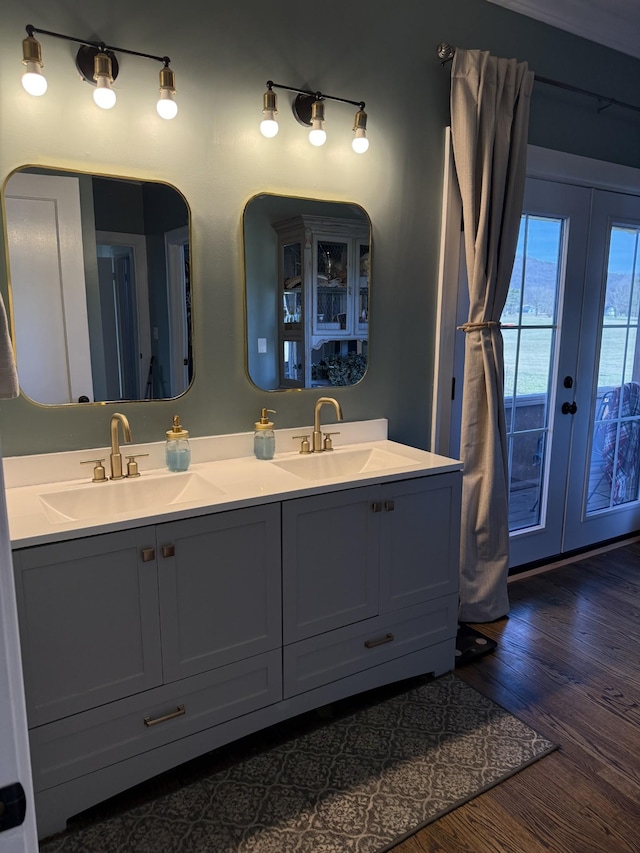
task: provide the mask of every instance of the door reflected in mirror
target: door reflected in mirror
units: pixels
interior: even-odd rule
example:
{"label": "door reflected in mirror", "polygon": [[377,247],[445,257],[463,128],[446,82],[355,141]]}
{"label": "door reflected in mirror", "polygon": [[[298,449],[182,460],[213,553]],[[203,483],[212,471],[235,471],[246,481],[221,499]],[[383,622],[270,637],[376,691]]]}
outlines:
{"label": "door reflected in mirror", "polygon": [[21,392],[35,402],[51,405],[94,402],[168,399],[184,394],[193,378],[189,209],[182,194],[166,183],[127,179],[27,166],[13,173],[5,183],[3,195],[13,336]]}
{"label": "door reflected in mirror", "polygon": [[371,261],[371,227],[369,217],[360,206],[348,203],[261,194],[252,198],[245,207],[243,220],[244,238],[247,355],[248,374],[255,385],[264,390],[353,385],[362,378],[367,369],[369,329],[369,296]]}

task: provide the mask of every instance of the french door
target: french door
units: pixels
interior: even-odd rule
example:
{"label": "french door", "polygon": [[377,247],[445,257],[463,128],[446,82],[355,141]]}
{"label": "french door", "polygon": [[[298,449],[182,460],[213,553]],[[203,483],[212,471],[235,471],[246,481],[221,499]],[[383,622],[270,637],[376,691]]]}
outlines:
{"label": "french door", "polygon": [[640,288],[640,197],[537,179],[528,179],[515,263],[508,296],[501,320],[505,352],[505,410],[508,434],[510,485],[510,563],[515,566],[578,549],[640,529],[640,358],[637,335]]}
{"label": "french door", "polygon": [[[640,530],[640,341],[637,334],[640,299],[640,187],[634,185],[633,193],[594,188],[581,181],[570,183],[558,178],[529,177],[527,181],[516,256],[509,291],[501,319],[505,358],[505,400],[510,486],[510,565],[514,567],[562,554]],[[468,300],[464,263],[454,264],[450,250],[444,266],[460,270],[457,307],[446,299],[451,290],[443,290],[440,363],[447,365],[446,346],[447,331],[465,322]],[[440,406],[449,444],[436,436],[435,451],[458,455],[461,395],[446,403],[446,366],[440,376]],[[462,388],[464,333],[458,331],[451,349],[455,389]],[[456,207],[449,216],[449,232],[455,232]]]}

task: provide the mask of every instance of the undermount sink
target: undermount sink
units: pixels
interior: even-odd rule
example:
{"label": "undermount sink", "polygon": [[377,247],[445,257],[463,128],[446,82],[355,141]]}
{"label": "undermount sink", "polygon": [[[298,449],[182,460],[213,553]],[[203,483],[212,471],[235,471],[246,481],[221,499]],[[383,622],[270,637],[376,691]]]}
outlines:
{"label": "undermount sink", "polygon": [[412,464],[409,458],[377,448],[366,448],[354,450],[343,450],[325,451],[321,453],[300,455],[291,459],[274,461],[272,464],[303,479],[311,481],[333,478],[337,479],[364,473],[373,473],[382,472],[392,468],[405,467]]}
{"label": "undermount sink", "polygon": [[140,510],[146,512],[192,501],[201,501],[224,494],[223,490],[195,474],[172,473],[166,476],[150,478],[128,479],[98,483],[40,494],[40,500],[47,515],[52,522],[74,521],[101,517],[107,522],[113,514],[128,513]]}

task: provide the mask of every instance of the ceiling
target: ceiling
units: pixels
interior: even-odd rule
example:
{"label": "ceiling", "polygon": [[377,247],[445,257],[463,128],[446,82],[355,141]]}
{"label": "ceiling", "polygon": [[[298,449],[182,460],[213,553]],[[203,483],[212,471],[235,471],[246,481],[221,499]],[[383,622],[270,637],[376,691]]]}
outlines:
{"label": "ceiling", "polygon": [[640,59],[640,0],[490,0],[488,1],[543,22]]}

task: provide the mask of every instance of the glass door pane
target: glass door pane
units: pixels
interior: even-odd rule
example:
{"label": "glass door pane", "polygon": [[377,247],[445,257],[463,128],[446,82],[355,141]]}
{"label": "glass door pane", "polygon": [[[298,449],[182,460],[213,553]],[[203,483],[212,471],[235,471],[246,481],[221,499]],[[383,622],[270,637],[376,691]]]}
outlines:
{"label": "glass door pane", "polygon": [[505,362],[505,412],[507,429],[510,487],[509,530],[516,531],[543,524],[545,507],[545,470],[550,440],[550,396],[554,377],[558,339],[558,308],[561,283],[563,244],[563,219],[524,214],[521,219],[517,250],[508,294],[501,320]]}
{"label": "glass door pane", "polygon": [[614,224],[610,233],[605,295],[602,312],[595,412],[592,429],[589,480],[586,511],[588,515],[638,500],[640,456],[640,368],[638,362],[637,343],[640,266],[639,247],[640,228]]}
{"label": "glass door pane", "polygon": [[341,332],[345,333],[352,331],[348,307],[349,243],[342,241],[318,240],[316,250],[316,265],[314,303],[314,319],[313,334],[329,337],[340,336]]}

